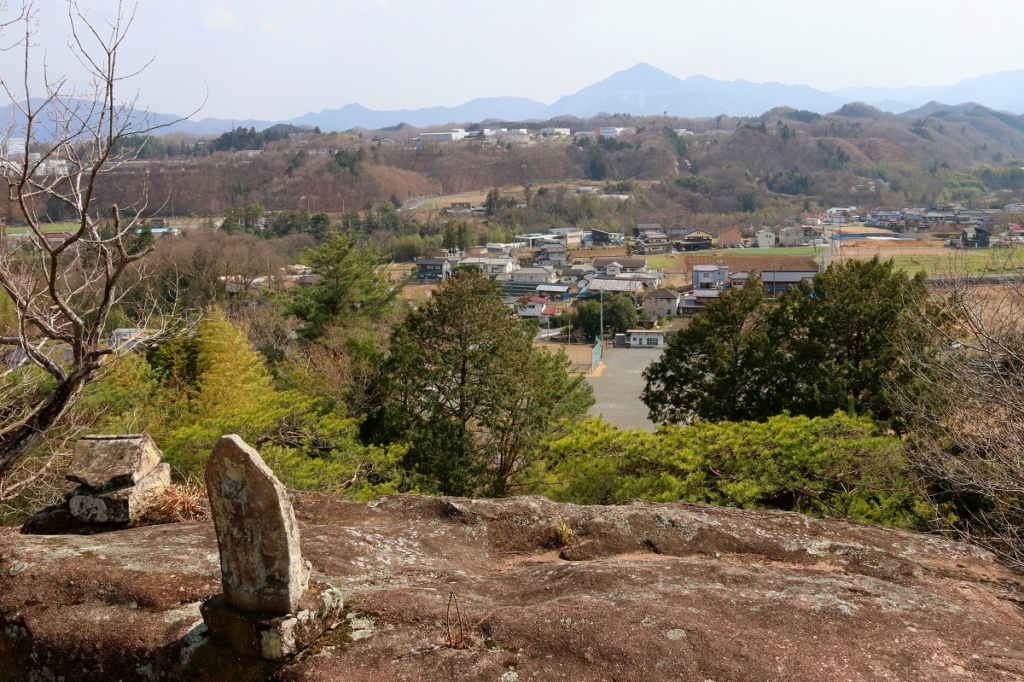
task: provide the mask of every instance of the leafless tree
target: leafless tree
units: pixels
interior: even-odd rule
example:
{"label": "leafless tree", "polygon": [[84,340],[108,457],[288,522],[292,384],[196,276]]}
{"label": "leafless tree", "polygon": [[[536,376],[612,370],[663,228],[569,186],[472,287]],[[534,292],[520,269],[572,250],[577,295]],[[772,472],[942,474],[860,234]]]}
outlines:
{"label": "leafless tree", "polygon": [[[1018,274],[979,276],[970,274],[961,266],[958,273],[935,283],[934,307],[920,318],[930,338],[926,350],[906,354],[906,361],[918,379],[916,388],[899,396],[910,426],[909,451],[944,513],[940,525],[992,550],[1017,569],[1024,569],[1024,280]],[[1001,257],[1019,261],[1012,251]]]}
{"label": "leafless tree", "polygon": [[[69,28],[67,46],[88,75],[88,85],[79,87],[38,67],[40,46],[34,42],[38,23],[36,8],[28,0],[1,25],[3,65],[18,66],[11,74],[0,69],[0,84],[15,108],[0,154],[0,177],[6,185],[9,212],[26,223],[18,229],[0,223],[0,295],[8,297],[15,311],[13,328],[0,329],[1,371],[18,371],[18,400],[1,399],[0,415],[0,479],[4,478],[39,438],[59,421],[108,358],[124,351],[125,346],[109,338],[108,320],[124,299],[148,249],[138,242],[138,231],[148,212],[145,192],[131,205],[98,207],[95,196],[104,178],[138,156],[140,141],[159,127],[148,123],[146,114],[135,109],[135,97],[124,99],[119,95],[127,80],[138,73],[124,70],[118,60],[135,12],[119,4],[110,21],[93,20],[76,0],[67,0]],[[133,346],[166,334],[175,315],[157,314],[158,307],[146,304],[128,316],[134,323]],[[47,216],[47,204],[74,218],[72,227],[57,232]]]}

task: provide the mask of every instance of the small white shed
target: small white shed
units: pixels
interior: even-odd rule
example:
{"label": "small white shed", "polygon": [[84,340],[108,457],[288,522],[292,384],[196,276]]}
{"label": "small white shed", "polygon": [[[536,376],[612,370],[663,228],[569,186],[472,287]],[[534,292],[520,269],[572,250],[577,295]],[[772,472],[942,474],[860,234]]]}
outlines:
{"label": "small white shed", "polygon": [[629,347],[634,348],[659,348],[664,346],[666,342],[666,331],[662,330],[654,330],[635,329],[627,331],[629,342]]}

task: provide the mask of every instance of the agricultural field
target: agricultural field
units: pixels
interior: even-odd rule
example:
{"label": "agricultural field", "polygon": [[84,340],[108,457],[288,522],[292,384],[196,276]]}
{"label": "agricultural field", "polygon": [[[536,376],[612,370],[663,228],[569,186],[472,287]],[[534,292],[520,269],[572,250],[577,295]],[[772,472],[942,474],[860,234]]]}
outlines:
{"label": "agricultural field", "polygon": [[[78,229],[79,223],[63,222],[61,223],[54,223],[43,225],[42,229],[45,233],[64,232],[74,231]],[[5,229],[5,234],[13,236],[27,234],[29,231],[27,227],[9,227]]]}
{"label": "agricultural field", "polygon": [[971,250],[967,251],[945,247],[936,241],[891,241],[860,240],[845,243],[840,251],[832,255],[833,260],[841,258],[866,260],[876,256],[884,260],[892,259],[897,266],[912,274],[922,271],[929,275],[966,274],[991,274],[1024,271],[1024,252],[1014,248],[998,248]]}

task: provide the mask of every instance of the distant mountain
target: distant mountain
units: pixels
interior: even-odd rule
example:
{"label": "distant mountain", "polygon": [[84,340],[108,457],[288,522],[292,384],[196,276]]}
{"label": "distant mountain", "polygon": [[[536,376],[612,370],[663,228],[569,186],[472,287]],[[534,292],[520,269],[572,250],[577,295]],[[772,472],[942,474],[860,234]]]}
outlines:
{"label": "distant mountain", "polygon": [[936,101],[932,101],[920,107],[902,112],[905,115],[919,117],[928,116],[942,112],[969,113],[973,110],[982,106],[974,102],[970,102],[954,105],[949,105]]}
{"label": "distant mountain", "polygon": [[[234,127],[255,128],[261,131],[279,122],[248,119],[239,119],[231,120],[208,118],[197,120],[178,120],[180,116],[169,114],[147,112],[143,110],[136,110],[137,128],[165,126],[157,130],[155,134],[163,134],[169,132],[184,132],[202,135],[219,134],[230,131]],[[24,118],[13,104],[0,107],[0,132],[10,124],[17,128],[24,125]],[[88,105],[86,101],[70,99],[66,101],[69,106],[80,105],[81,111],[85,111]],[[42,105],[43,100],[33,98],[33,104],[36,108]]]}
{"label": "distant mountain", "polygon": [[[1024,70],[1003,72],[966,80],[956,85],[936,87],[881,88],[847,88],[830,93],[806,86],[775,83],[754,83],[744,80],[722,81],[701,75],[681,79],[646,63],[640,63],[548,105],[525,98],[509,97],[477,98],[459,106],[377,111],[355,104],[304,115],[287,121],[235,120],[207,118],[174,123],[164,130],[206,135],[218,135],[237,127],[264,129],[277,123],[321,128],[325,131],[343,131],[358,127],[375,130],[404,123],[418,128],[481,122],[543,120],[562,116],[591,117],[601,113],[627,113],[637,115],[667,114],[687,118],[713,117],[721,114],[733,116],[758,116],[777,107],[788,107],[820,113],[833,112],[852,102],[864,102],[881,110],[894,113],[912,112],[933,102],[974,102],[997,111],[1024,112]],[[169,124],[177,118],[170,114],[147,114],[151,123]],[[0,126],[15,118],[12,106],[0,107]]]}
{"label": "distant mountain", "polygon": [[805,86],[774,83],[753,83],[746,81],[720,81],[704,76],[696,76],[683,80],[647,64],[641,63],[555,102],[547,111],[548,117],[567,114],[586,117],[602,112],[641,115],[666,114],[683,117],[710,117],[722,114],[734,116],[757,116],[772,108],[786,106],[823,113],[837,109],[849,100]]}
{"label": "distant mountain", "polygon": [[437,107],[411,110],[375,111],[357,104],[351,104],[338,109],[306,114],[289,122],[298,125],[318,126],[324,130],[342,131],[357,127],[377,129],[404,123],[417,127],[425,127],[449,123],[482,122],[489,120],[521,121],[544,117],[547,105],[524,98],[508,97],[474,99],[457,107]]}
{"label": "distant mountain", "polygon": [[885,88],[862,87],[858,88],[846,88],[833,92],[833,95],[851,100],[865,101],[885,110],[901,113],[933,101],[950,102],[975,102],[992,109],[1008,111],[1018,114],[1024,113],[1024,70],[1015,70],[986,75],[965,80],[955,85],[927,87]]}

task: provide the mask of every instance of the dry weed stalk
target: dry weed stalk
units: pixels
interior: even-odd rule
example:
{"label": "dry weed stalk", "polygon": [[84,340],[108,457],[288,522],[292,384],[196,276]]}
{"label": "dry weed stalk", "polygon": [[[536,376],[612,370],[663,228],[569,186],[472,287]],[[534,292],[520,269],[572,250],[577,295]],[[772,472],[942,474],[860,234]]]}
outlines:
{"label": "dry weed stalk", "polygon": [[[463,626],[462,615],[455,593],[452,590],[449,597],[445,620],[446,630],[446,637],[445,646],[449,648],[461,650],[470,648]],[[457,629],[453,627],[453,623],[451,617],[451,611],[454,604],[457,621]]]}
{"label": "dry weed stalk", "polygon": [[1024,277],[1014,274],[981,278],[962,272],[942,280],[933,300],[936,308],[921,316],[921,324],[930,338],[926,350],[905,354],[904,362],[917,379],[916,388],[900,392],[897,397],[903,412],[908,415],[910,456],[924,475],[936,502],[955,513],[955,520],[938,519],[939,526],[991,550],[1016,569],[1024,571]]}

